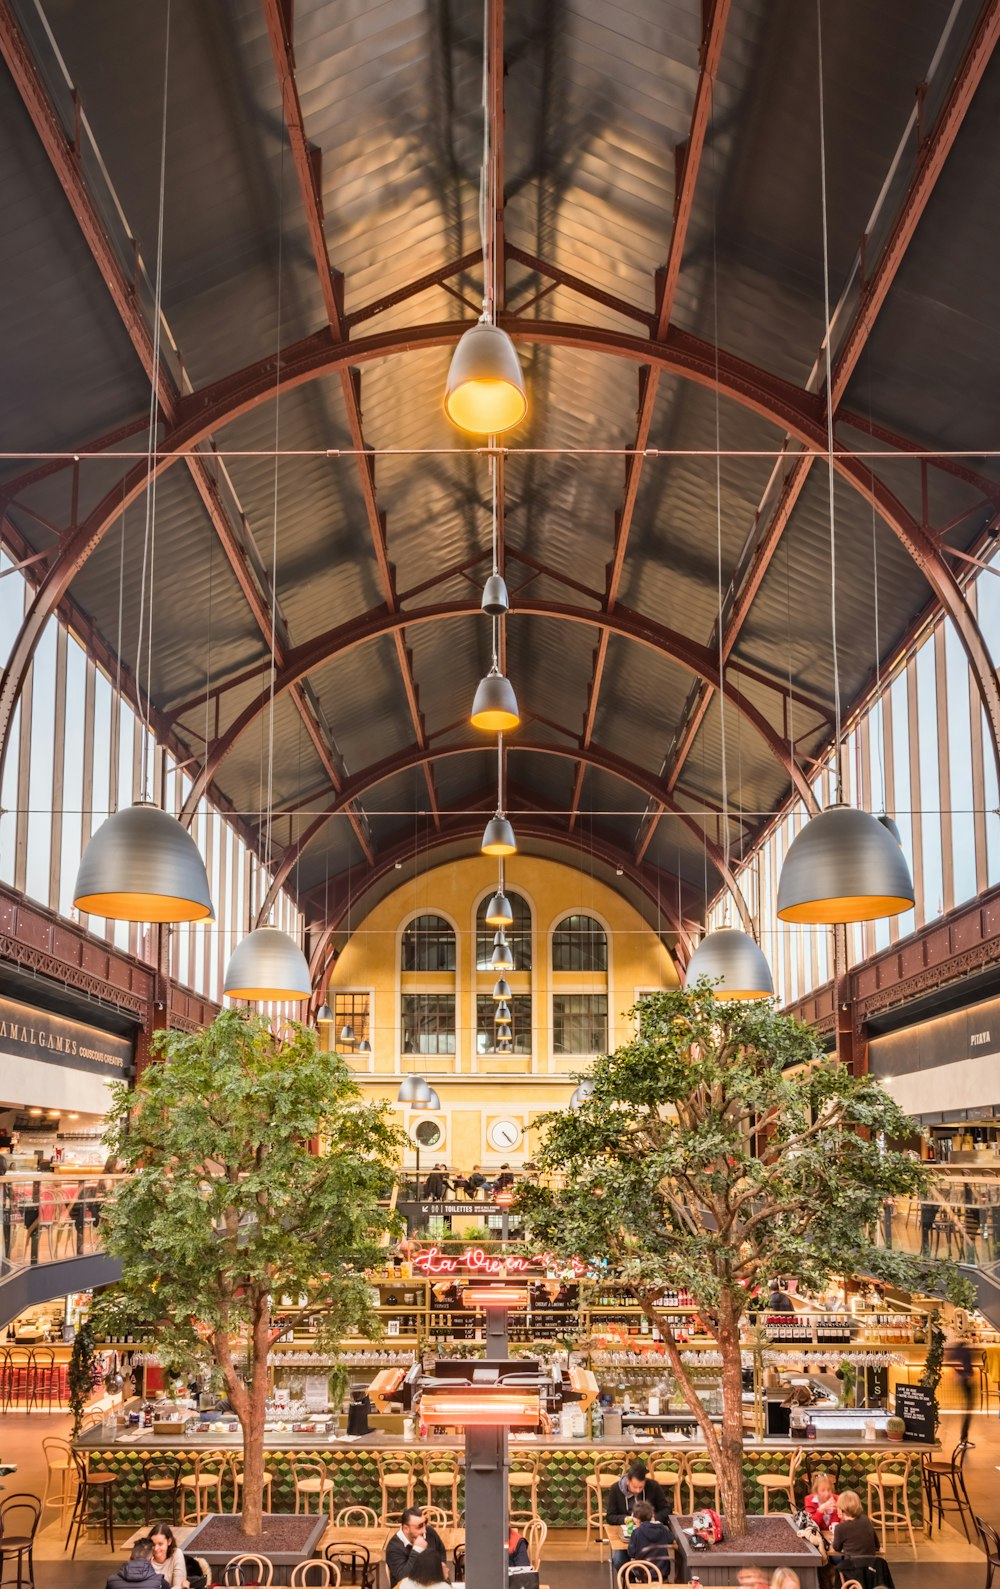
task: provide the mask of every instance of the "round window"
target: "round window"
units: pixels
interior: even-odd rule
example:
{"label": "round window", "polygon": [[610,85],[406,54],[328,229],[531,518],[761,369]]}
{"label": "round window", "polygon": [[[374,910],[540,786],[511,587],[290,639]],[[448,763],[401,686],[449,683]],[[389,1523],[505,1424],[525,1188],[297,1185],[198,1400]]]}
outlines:
{"label": "round window", "polygon": [[432,1120],[422,1120],[415,1126],[413,1134],[415,1140],[422,1148],[434,1148],[443,1140],[443,1130],[440,1124]]}

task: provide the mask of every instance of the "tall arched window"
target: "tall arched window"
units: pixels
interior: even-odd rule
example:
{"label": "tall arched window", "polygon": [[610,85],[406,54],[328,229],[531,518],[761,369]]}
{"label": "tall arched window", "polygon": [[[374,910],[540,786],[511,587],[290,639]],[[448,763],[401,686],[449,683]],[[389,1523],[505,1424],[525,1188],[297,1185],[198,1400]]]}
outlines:
{"label": "tall arched window", "polygon": [[552,969],[557,972],[608,971],[607,938],[604,929],[596,919],[588,915],[575,914],[566,917],[555,927],[552,946]]}
{"label": "tall arched window", "polygon": [[456,943],[454,930],[443,917],[433,914],[425,914],[412,919],[403,931],[401,969],[405,972],[454,972],[456,965]]}
{"label": "tall arched window", "polygon": [[[506,894],[513,913],[513,923],[506,933],[507,942],[512,950],[516,971],[527,972],[532,969],[532,923],[530,907],[523,897],[511,890]],[[485,922],[485,913],[492,895],[486,895],[480,903],[477,913],[476,967],[480,971],[490,971],[496,929]]]}

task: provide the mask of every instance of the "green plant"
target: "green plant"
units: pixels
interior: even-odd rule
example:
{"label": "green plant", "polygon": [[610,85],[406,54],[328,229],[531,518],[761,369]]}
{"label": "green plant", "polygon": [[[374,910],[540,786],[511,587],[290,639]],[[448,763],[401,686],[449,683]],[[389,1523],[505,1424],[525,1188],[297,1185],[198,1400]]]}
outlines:
{"label": "green plant", "polygon": [[886,1435],[889,1440],[899,1441],[903,1440],[905,1433],[905,1422],[901,1417],[891,1416],[886,1419]]}
{"label": "green plant", "polygon": [[79,1433],[90,1395],[98,1379],[97,1357],[94,1332],[91,1322],[85,1319],[78,1327],[74,1338],[68,1370],[69,1404],[73,1419],[72,1434],[75,1438]]}
{"label": "green plant", "polygon": [[838,1377],[842,1380],[843,1388],[842,1404],[846,1407],[853,1407],[856,1402],[856,1389],[858,1378],[857,1366],[852,1362],[845,1360],[838,1371]]}
{"label": "green plant", "polygon": [[[766,1004],[719,1000],[704,979],[692,989],[654,994],[630,1013],[640,1023],[637,1035],[613,1054],[596,1059],[589,1076],[594,1091],[581,1107],[543,1116],[539,1167],[550,1184],[523,1184],[517,1199],[531,1238],[567,1257],[602,1256],[605,1282],[636,1301],[660,1333],[675,1380],[699,1423],[707,1453],[720,1478],[722,1508],[736,1534],[744,1527],[741,1322],[752,1297],[776,1275],[794,1274],[803,1290],[821,1291],[835,1275],[863,1273],[913,1290],[921,1265],[874,1242],[886,1199],[923,1190],[928,1176],[919,1162],[885,1144],[907,1139],[915,1128],[870,1075],[855,1077],[821,1050],[815,1032]],[[663,1293],[677,1288],[688,1291],[721,1357],[722,1427],[718,1431],[671,1328]]]}
{"label": "green plant", "polygon": [[936,1313],[930,1320],[928,1347],[923,1371],[919,1381],[920,1386],[928,1391],[935,1399],[935,1433],[940,1422],[940,1413],[936,1399],[943,1369],[944,1353],[946,1334],[939,1317]]}
{"label": "green plant", "polygon": [[107,1251],[122,1260],[122,1280],[94,1307],[153,1330],[162,1359],[196,1373],[208,1369],[225,1389],[244,1434],[243,1532],[253,1538],[261,1532],[264,1419],[270,1350],[283,1326],[274,1319],[284,1303],[299,1303],[321,1317],[320,1345],[335,1343],[352,1327],[370,1335],[375,1317],[366,1270],[384,1256],[379,1239],[397,1226],[387,1207],[401,1138],[382,1105],[366,1105],[343,1059],[318,1047],[315,1033],[295,1023],[277,1038],[266,1019],[227,1009],[201,1033],[159,1032],[153,1049],[163,1062],[148,1065],[134,1094],[116,1086],[111,1115],[132,1118],[108,1132],[107,1145],[129,1173],[101,1221]]}

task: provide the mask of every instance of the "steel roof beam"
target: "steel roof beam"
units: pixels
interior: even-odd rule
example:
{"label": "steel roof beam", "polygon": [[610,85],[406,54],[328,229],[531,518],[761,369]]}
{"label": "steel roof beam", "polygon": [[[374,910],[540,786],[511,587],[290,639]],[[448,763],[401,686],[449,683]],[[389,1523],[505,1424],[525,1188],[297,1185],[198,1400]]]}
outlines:
{"label": "steel roof beam", "polygon": [[[833,365],[830,392],[825,396],[835,415],[922,217],[1000,36],[1000,0],[986,0],[932,133],[922,145],[915,170],[894,225],[873,271],[866,281]],[[721,641],[723,660],[728,660],[808,478],[814,455],[807,452],[797,457],[783,483],[780,497],[754,548],[751,563],[734,598]],[[699,689],[678,743],[667,780],[674,787],[706,714],[708,689],[703,684]],[[991,718],[995,755],[999,754],[996,723]],[[867,428],[855,414],[847,422]],[[976,623],[970,609],[967,623]]]}
{"label": "steel roof beam", "polygon": [[[262,0],[263,12],[281,91],[284,119],[296,171],[313,255],[331,335],[339,343],[346,333],[342,294],[342,276],[331,268],[326,241],[322,197],[322,151],[308,142],[298,90],[291,33],[292,10],[280,0]],[[356,464],[383,598],[391,611],[397,604],[394,570],[388,558],[385,516],[377,504],[373,459],[366,451],[359,397],[361,377],[345,366],[338,371],[353,447],[357,449]],[[425,744],[425,730],[404,632],[398,630],[393,637],[406,701],[417,740]],[[426,775],[428,797],[436,825],[440,820],[432,775],[428,766]]]}
{"label": "steel roof beam", "polygon": [[[670,324],[710,116],[714,81],[718,70],[730,12],[730,0],[711,0],[701,45],[700,66],[689,133],[679,162],[673,213],[673,224],[666,266],[657,278],[658,300],[652,335],[662,341]],[[624,498],[616,517],[612,555],[606,577],[605,608],[612,611],[618,598],[660,378],[659,369],[643,366],[639,374],[639,399],[634,448],[626,460]],[[584,748],[591,741],[608,650],[608,633],[602,632],[595,655],[583,731]],[[582,761],[576,771],[570,814],[570,832],[576,824],[586,765]]]}

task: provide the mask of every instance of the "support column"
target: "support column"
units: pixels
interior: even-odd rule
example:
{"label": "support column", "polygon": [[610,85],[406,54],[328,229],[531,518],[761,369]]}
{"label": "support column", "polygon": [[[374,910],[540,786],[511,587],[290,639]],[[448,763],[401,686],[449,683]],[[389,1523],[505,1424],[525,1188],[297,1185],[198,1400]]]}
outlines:
{"label": "support column", "polygon": [[[466,1469],[465,1492],[466,1528],[466,1581],[480,1589],[507,1589],[508,1555],[506,1547],[509,1527],[508,1472],[508,1430],[504,1427],[470,1427],[466,1428]],[[507,1358],[509,1353],[507,1308],[486,1310],[486,1360]]]}

